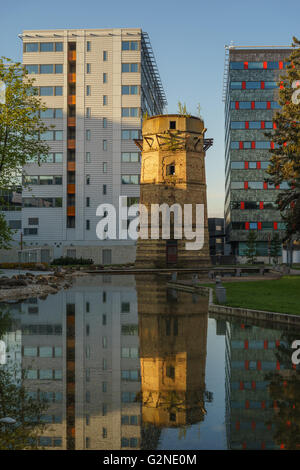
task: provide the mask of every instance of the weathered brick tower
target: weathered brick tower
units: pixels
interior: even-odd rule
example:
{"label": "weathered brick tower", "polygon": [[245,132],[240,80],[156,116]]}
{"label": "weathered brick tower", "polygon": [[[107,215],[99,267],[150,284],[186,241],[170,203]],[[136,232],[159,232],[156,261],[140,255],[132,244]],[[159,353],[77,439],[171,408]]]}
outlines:
{"label": "weathered brick tower", "polygon": [[[196,224],[196,204],[204,204],[204,243],[202,249],[192,250],[186,249],[186,239],[183,231],[181,240],[177,237],[174,227],[175,216],[171,213],[170,239],[162,239],[162,215],[159,220],[159,239],[151,239],[149,228],[148,239],[138,239],[136,261],[136,267],[193,267],[210,265],[206,189],[205,165],[204,160],[206,151],[212,144],[212,139],[204,139],[205,130],[203,121],[196,117],[191,117],[170,114],[151,117],[143,122],[143,140],[135,141],[142,151],[142,158],[140,188],[140,202],[148,209],[148,227],[151,227],[151,204],[157,204],[180,205],[182,209],[182,220],[184,220],[184,204],[192,204],[193,212],[192,229],[195,230]],[[145,225],[142,221],[141,228],[145,230]]]}

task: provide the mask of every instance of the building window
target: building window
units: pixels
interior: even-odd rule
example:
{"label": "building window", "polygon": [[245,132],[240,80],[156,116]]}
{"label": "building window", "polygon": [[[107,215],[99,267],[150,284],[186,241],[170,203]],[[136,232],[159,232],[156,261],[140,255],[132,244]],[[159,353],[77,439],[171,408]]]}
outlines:
{"label": "building window", "polygon": [[90,118],[91,116],[91,109],[92,108],[88,107],[86,109],[86,118]]}
{"label": "building window", "polygon": [[90,303],[88,302],[86,302],[86,313],[89,313],[90,311]]}
{"label": "building window", "polygon": [[86,207],[90,207],[90,197],[86,197]]}
{"label": "building window", "polygon": [[122,95],[138,95],[139,93],[139,86],[137,85],[122,85]]}
{"label": "building window", "polygon": [[102,436],[103,438],[107,438],[107,428],[103,427],[102,430]]}
{"label": "building window", "polygon": [[92,86],[88,85],[86,87],[86,95],[89,96],[91,95],[91,87]]}
{"label": "building window", "polygon": [[138,130],[122,130],[121,135],[122,140],[125,140],[138,139],[140,135],[140,131]]}
{"label": "building window", "polygon": [[138,152],[122,152],[121,156],[121,160],[123,163],[127,163],[131,162],[132,163],[136,163],[140,162],[140,153]]}
{"label": "building window", "polygon": [[133,184],[138,185],[139,183],[139,175],[123,175],[122,174],[121,179],[122,184]]}
{"label": "building window", "polygon": [[107,186],[105,183],[103,186],[103,195],[106,195],[107,193]]}
{"label": "building window", "polygon": [[28,225],[39,225],[39,218],[28,218]]}
{"label": "building window", "polygon": [[86,65],[86,73],[91,73],[91,65],[92,64],[88,63]]}
{"label": "building window", "polygon": [[102,416],[106,416],[107,414],[107,404],[103,404],[102,407]]}
{"label": "building window", "polygon": [[86,46],[86,51],[89,52],[91,51],[91,42],[89,41],[87,41]]}
{"label": "building window", "polygon": [[107,73],[103,73],[103,83],[107,83]]}
{"label": "building window", "polygon": [[104,117],[103,120],[103,128],[107,128],[107,118]]}
{"label": "building window", "polygon": [[108,59],[108,52],[107,51],[103,51],[103,61],[107,61]]}
{"label": "building window", "polygon": [[86,230],[90,230],[90,220],[86,220]]}
{"label": "building window", "polygon": [[86,162],[89,163],[91,162],[91,157],[90,152],[86,152]]}
{"label": "building window", "polygon": [[88,142],[91,138],[91,132],[88,128],[86,131],[86,139]]}
{"label": "building window", "polygon": [[103,173],[107,173],[107,162],[103,162]]}
{"label": "building window", "polygon": [[35,43],[25,43],[24,46],[24,52],[38,52],[39,50],[39,43],[37,42]]}
{"label": "building window", "polygon": [[106,393],[107,391],[107,382],[102,382],[102,392]]}
{"label": "building window", "polygon": [[122,71],[123,73],[138,72],[139,70],[139,64],[137,63],[122,63]]}
{"label": "building window", "polygon": [[90,185],[90,175],[86,175],[86,185]]}
{"label": "building window", "polygon": [[103,95],[103,106],[106,106],[108,103],[108,99],[107,95]]}
{"label": "building window", "polygon": [[135,51],[139,50],[139,42],[137,41],[122,41],[122,51],[127,51],[132,50],[130,51]]}
{"label": "building window", "polygon": [[123,107],[122,110],[122,117],[139,117],[139,108],[135,107]]}

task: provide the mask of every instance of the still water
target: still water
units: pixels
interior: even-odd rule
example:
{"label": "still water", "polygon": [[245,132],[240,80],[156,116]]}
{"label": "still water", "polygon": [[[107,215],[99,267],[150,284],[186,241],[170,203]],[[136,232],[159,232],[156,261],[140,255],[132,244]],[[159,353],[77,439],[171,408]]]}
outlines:
{"label": "still water", "polygon": [[103,450],[130,449],[168,450],[229,449],[298,449],[300,442],[300,371],[291,362],[293,340],[300,338],[300,331],[288,331],[285,327],[260,325],[218,316],[208,316],[208,297],[173,290],[168,287],[166,278],[149,275],[132,276],[97,275],[78,278],[71,289],[40,299],[32,298],[23,303],[1,304],[0,338],[6,345],[6,364],[0,365],[0,418],[9,417],[15,420],[15,424],[0,423],[0,449],[44,448],[49,449],[99,449]]}

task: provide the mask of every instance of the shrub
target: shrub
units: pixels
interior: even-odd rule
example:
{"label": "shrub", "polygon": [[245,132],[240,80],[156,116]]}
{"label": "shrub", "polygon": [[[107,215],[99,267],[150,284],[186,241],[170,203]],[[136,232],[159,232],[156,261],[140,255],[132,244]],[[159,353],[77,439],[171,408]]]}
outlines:
{"label": "shrub", "polygon": [[68,257],[66,256],[64,257],[62,257],[54,259],[51,264],[54,265],[89,265],[94,264],[94,261],[91,259],[85,259],[81,257],[79,258]]}

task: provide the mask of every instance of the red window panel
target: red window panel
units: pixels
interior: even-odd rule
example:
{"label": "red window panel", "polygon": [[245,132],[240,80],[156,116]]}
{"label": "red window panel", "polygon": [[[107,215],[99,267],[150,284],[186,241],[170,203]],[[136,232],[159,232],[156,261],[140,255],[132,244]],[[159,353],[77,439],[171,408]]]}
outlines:
{"label": "red window panel", "polygon": [[264,340],[264,349],[268,349],[268,340]]}
{"label": "red window panel", "polygon": [[276,370],[280,370],[280,364],[278,360],[276,363]]}
{"label": "red window panel", "polygon": [[261,406],[262,409],[265,409],[266,405],[266,402],[264,401],[262,401]]}
{"label": "red window panel", "polygon": [[293,201],[290,203],[290,207],[293,209],[295,206],[295,201]]}
{"label": "red window panel", "polygon": [[248,62],[244,62],[244,69],[248,69]]}
{"label": "red window panel", "polygon": [[266,190],[268,189],[268,184],[269,183],[265,182],[263,184],[263,189],[267,189]]}
{"label": "red window panel", "polygon": [[240,390],[244,390],[244,382],[242,381],[240,381],[239,388]]}
{"label": "red window panel", "polygon": [[279,69],[283,69],[283,61],[279,61]]}
{"label": "red window panel", "polygon": [[247,350],[249,346],[249,344],[248,340],[245,340],[244,343],[244,349]]}
{"label": "red window panel", "polygon": [[258,222],[258,230],[262,230],[262,222]]}
{"label": "red window panel", "polygon": [[261,81],[260,86],[261,89],[265,89],[265,82],[263,81]]}
{"label": "red window panel", "polygon": [[249,222],[245,222],[245,229],[248,230],[249,230],[250,226],[250,223]]}
{"label": "red window panel", "polygon": [[266,445],[265,441],[262,441],[261,444],[261,449],[264,450],[265,450]]}
{"label": "red window panel", "polygon": [[245,129],[249,129],[249,121],[246,121],[245,124]]}
{"label": "red window panel", "polygon": [[249,168],[249,163],[250,162],[246,161],[244,163],[244,168],[247,169]]}
{"label": "red window panel", "polygon": [[248,189],[248,181],[245,181],[244,184],[244,189]]}
{"label": "red window panel", "polygon": [[261,129],[265,129],[265,121],[261,121]]}
{"label": "red window panel", "polygon": [[261,169],[261,162],[259,161],[257,162],[256,163],[256,167],[257,169]]}
{"label": "red window panel", "polygon": [[237,109],[238,111],[239,107],[239,101],[236,101],[235,104],[235,109]]}
{"label": "red window panel", "polygon": [[255,101],[252,101],[251,104],[251,109],[255,109]]}
{"label": "red window panel", "polygon": [[277,129],[277,125],[274,121],[273,124],[273,129]]}
{"label": "red window panel", "polygon": [[274,149],[274,142],[270,142],[270,148],[273,149]]}
{"label": "red window panel", "polygon": [[255,149],[256,147],[256,143],[257,142],[253,141],[251,143],[251,149]]}
{"label": "red window panel", "polygon": [[259,359],[257,362],[257,370],[259,370],[260,372],[261,368],[261,362]]}
{"label": "red window panel", "polygon": [[276,190],[280,189],[280,185],[276,185],[275,188]]}
{"label": "red window panel", "polygon": [[287,146],[287,142],[284,142],[283,145],[285,148]]}
{"label": "red window panel", "polygon": [[278,223],[277,222],[273,222],[273,226],[274,230],[277,230],[278,228]]}
{"label": "red window panel", "polygon": [[246,89],[246,81],[243,81],[242,84],[242,89]]}
{"label": "red window panel", "polygon": [[239,149],[243,149],[244,148],[243,145],[243,141],[240,141],[239,144]]}
{"label": "red window panel", "polygon": [[238,420],[235,425],[237,431],[238,430],[240,429],[240,423]]}
{"label": "red window panel", "polygon": [[267,101],[267,109],[271,109],[271,102],[269,101]]}
{"label": "red window panel", "polygon": [[250,402],[251,401],[247,400],[245,402],[245,408],[248,409],[250,408]]}
{"label": "red window panel", "polygon": [[240,209],[243,210],[245,209],[245,202],[241,201],[240,204]]}
{"label": "red window panel", "polygon": [[253,381],[251,383],[251,387],[254,391],[256,388],[256,383],[257,382]]}
{"label": "red window panel", "polygon": [[252,420],[251,425],[252,430],[255,430],[256,426],[256,424],[254,420],[253,422]]}
{"label": "red window panel", "polygon": [[284,89],[284,84],[282,80],[280,83],[280,84],[279,88],[282,89]]}
{"label": "red window panel", "polygon": [[259,203],[259,209],[262,210],[264,209],[264,203],[265,202],[261,201]]}
{"label": "red window panel", "polygon": [[263,63],[263,68],[266,69],[267,69],[267,63],[265,60]]}

